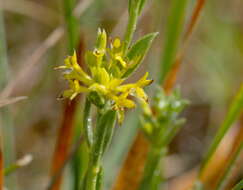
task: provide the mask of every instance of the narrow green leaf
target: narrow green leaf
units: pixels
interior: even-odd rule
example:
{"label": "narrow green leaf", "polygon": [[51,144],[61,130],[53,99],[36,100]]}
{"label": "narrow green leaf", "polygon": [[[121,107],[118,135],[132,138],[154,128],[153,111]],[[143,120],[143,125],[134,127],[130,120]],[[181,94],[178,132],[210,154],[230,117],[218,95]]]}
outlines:
{"label": "narrow green leaf", "polygon": [[100,162],[99,161],[107,146],[110,141],[111,137],[111,136],[108,135],[112,135],[112,128],[114,127],[116,116],[116,111],[112,110],[108,110],[107,112],[103,114],[99,120],[97,127],[97,132],[95,136],[96,140],[95,141],[94,148],[95,162]]}
{"label": "narrow green leaf", "polygon": [[216,190],[221,190],[225,189],[225,185],[227,184],[227,180],[230,174],[230,173],[234,167],[234,166],[236,162],[240,156],[242,152],[243,148],[243,142],[241,142],[240,146],[239,146],[234,154],[233,154],[231,159],[225,168],[224,174],[223,175],[220,179],[218,184],[216,188]]}
{"label": "narrow green leaf", "polygon": [[65,17],[67,27],[66,28],[68,36],[68,49],[69,53],[73,53],[73,52],[76,47],[78,40],[78,24],[77,20],[73,14],[73,10],[76,4],[76,0],[63,0],[63,4]]}
{"label": "narrow green leaf", "polygon": [[124,45],[123,50],[125,54],[130,46],[131,42],[132,41],[134,32],[135,32],[137,23],[138,17],[141,12],[143,7],[144,7],[145,3],[145,1],[143,0],[129,0],[128,11],[129,11],[129,15],[128,22],[126,30],[124,37]]}
{"label": "narrow green leaf", "polygon": [[227,132],[229,130],[233,123],[238,117],[241,113],[243,109],[243,85],[242,85],[238,93],[234,99],[224,120],[221,126],[217,132],[215,138],[214,136],[213,142],[209,148],[209,149],[201,166],[199,174],[201,175],[202,174],[204,169],[212,157],[216,150],[218,146]]}
{"label": "narrow green leaf", "polygon": [[103,183],[102,185],[103,180],[104,172],[102,167],[101,166],[97,179],[96,190],[101,190],[102,188],[102,187]]}
{"label": "narrow green leaf", "polygon": [[166,76],[170,70],[175,60],[181,34],[182,34],[183,27],[183,23],[185,16],[187,4],[188,0],[173,0],[172,2],[170,14],[168,18],[167,31],[166,30],[164,49],[163,55],[161,61],[161,67],[159,79],[159,83],[163,83]]}
{"label": "narrow green leaf", "polygon": [[103,154],[110,142],[112,137],[115,123],[116,119],[116,111],[112,110],[108,110],[102,117],[101,115],[100,121],[97,127],[97,133],[96,135],[97,139],[96,144],[96,148],[94,149],[98,149],[98,148],[102,143],[102,146],[100,150],[100,154]]}
{"label": "narrow green leaf", "polygon": [[[64,15],[66,28],[67,44],[67,49],[70,55],[71,54],[72,54],[76,47],[78,43],[79,37],[79,25],[77,19],[73,14],[73,11],[75,7],[77,0],[62,0],[63,4]],[[72,172],[74,177],[73,176],[74,189],[78,189],[79,187],[80,180],[81,176],[80,175],[82,172],[79,171],[81,165],[82,165],[80,157],[82,155],[81,152],[83,151],[79,151],[74,157],[73,162]]]}
{"label": "narrow green leaf", "polygon": [[138,13],[141,14],[142,10],[144,7],[146,0],[140,0],[140,5],[139,6]]}
{"label": "narrow green leaf", "polygon": [[152,147],[148,155],[148,156],[144,171],[144,175],[142,181],[140,185],[139,190],[158,189],[160,183],[162,178],[160,174],[160,161],[162,157],[167,153],[166,148],[164,148],[160,149],[156,147]]}
{"label": "narrow green leaf", "polygon": [[243,186],[243,178],[241,181],[232,188],[232,190],[242,190]]}
{"label": "narrow green leaf", "polygon": [[128,9],[129,15],[132,15],[134,11],[139,10],[140,10],[141,3],[140,2],[145,0],[129,0],[128,5]]}
{"label": "narrow green leaf", "polygon": [[179,119],[170,129],[166,130],[164,135],[162,136],[163,138],[161,140],[160,145],[163,146],[168,146],[169,144],[173,139],[179,131],[184,123],[185,123],[185,119],[183,118],[181,119]]}
{"label": "narrow green leaf", "polygon": [[1,9],[0,11],[0,42],[1,40],[0,47],[0,89],[3,90],[1,89],[5,86],[8,79],[8,76],[9,72],[7,56],[6,43],[5,38],[6,40],[4,24],[4,20]]}
{"label": "narrow green leaf", "polygon": [[[7,106],[3,108],[1,108],[0,113],[0,141],[2,140],[3,147],[3,152],[4,166],[7,167],[12,164],[15,160],[15,134],[13,125],[13,121],[14,121],[10,111]],[[6,39],[5,33],[4,18],[2,11],[1,9],[0,11],[0,91],[1,91],[8,81],[9,77],[9,69],[7,56]],[[5,186],[10,189],[16,189],[17,185],[16,176],[14,173],[14,175],[6,177],[5,180]]]}
{"label": "narrow green leaf", "polygon": [[130,16],[132,10],[133,4],[133,0],[129,0],[128,5],[128,10]]}
{"label": "narrow green leaf", "polygon": [[110,143],[113,136],[115,125],[117,113],[114,111],[113,111],[109,118],[107,118],[109,121],[109,123],[107,127],[106,135],[104,141],[104,152],[107,149]]}
{"label": "narrow green leaf", "polygon": [[127,77],[135,71],[141,63],[152,43],[154,39],[157,35],[159,33],[155,32],[157,33],[151,33],[144,36],[133,45],[130,49],[127,54],[127,58],[129,62],[133,62],[131,64],[131,66],[125,73],[122,77],[122,78],[126,78]]}

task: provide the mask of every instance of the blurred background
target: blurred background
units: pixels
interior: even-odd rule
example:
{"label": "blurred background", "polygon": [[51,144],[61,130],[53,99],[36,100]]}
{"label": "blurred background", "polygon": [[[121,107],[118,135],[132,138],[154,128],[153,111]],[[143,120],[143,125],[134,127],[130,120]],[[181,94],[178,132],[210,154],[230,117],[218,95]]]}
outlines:
{"label": "blurred background", "polygon": [[[0,127],[4,146],[5,165],[8,166],[16,160],[27,154],[33,155],[33,161],[27,166],[17,170],[14,174],[9,175],[6,180],[9,190],[43,190],[48,184],[52,158],[58,133],[62,120],[65,102],[57,100],[58,96],[67,86],[60,73],[53,68],[63,63],[64,58],[69,54],[68,50],[67,33],[65,29],[64,8],[63,1],[55,0],[0,0],[0,77],[1,97],[27,96],[28,98],[17,103],[0,109],[1,119]],[[243,77],[243,0],[208,0],[203,10],[201,17],[191,38],[176,83],[181,89],[183,97],[189,100],[190,104],[183,114],[188,121],[171,144],[171,149],[165,164],[166,175],[171,183],[197,166],[212,136],[224,117],[230,102],[242,83]],[[75,9],[77,33],[77,51],[81,52],[93,48],[98,27],[104,28],[110,37],[122,36],[126,27],[128,1],[112,0],[76,0]],[[163,49],[163,44],[167,18],[169,13],[170,1],[166,0],[148,0],[143,14],[140,18],[135,39],[149,32],[158,31],[159,35],[153,44],[145,61],[132,80],[139,78],[146,71],[150,71],[150,77],[156,80],[159,74],[158,70]],[[104,161],[106,173],[105,178],[106,190],[111,185],[126,153],[129,149],[137,130],[136,125],[138,118],[134,117],[136,110],[128,111],[124,126],[118,127],[110,149],[107,153]],[[227,136],[227,142],[222,150],[223,155],[243,125],[243,121],[237,123]],[[82,106],[82,99],[77,106],[75,114],[75,127],[80,125]],[[69,188],[72,184],[70,179],[72,174],[70,164],[65,173],[64,187]],[[189,18],[196,0],[190,0],[187,9],[186,23]],[[242,170],[234,177],[233,181],[242,178],[243,174]],[[154,88],[150,86],[149,90],[152,94]]]}

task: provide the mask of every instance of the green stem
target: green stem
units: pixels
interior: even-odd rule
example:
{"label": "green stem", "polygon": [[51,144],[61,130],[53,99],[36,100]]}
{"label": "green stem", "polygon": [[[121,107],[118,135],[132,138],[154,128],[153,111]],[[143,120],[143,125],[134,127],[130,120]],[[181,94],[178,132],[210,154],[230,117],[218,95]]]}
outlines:
{"label": "green stem", "polygon": [[172,2],[171,13],[168,18],[168,28],[166,33],[163,54],[161,61],[161,69],[160,71],[161,73],[159,77],[159,82],[161,85],[164,81],[174,62],[176,57],[176,53],[178,48],[180,36],[182,32],[183,28],[183,23],[185,16],[187,4],[188,0],[173,0]]}
{"label": "green stem", "polygon": [[129,47],[131,43],[134,33],[136,29],[137,22],[139,14],[140,0],[130,0],[129,11],[128,25],[127,26],[124,38],[124,54],[126,54]]}
{"label": "green stem", "polygon": [[[73,14],[73,11],[76,4],[77,0],[62,0],[63,3],[64,15],[66,27],[67,37],[67,49],[69,54],[73,54],[74,50],[76,47],[78,43],[79,24],[78,24],[77,20]],[[72,174],[73,172],[73,185],[74,183],[73,189],[77,190],[78,188],[79,190],[79,185],[82,171],[81,173],[80,169],[81,163],[84,160],[80,161],[82,153],[81,154],[82,151],[81,150],[74,156],[72,166],[73,164]]]}
{"label": "green stem", "polygon": [[[3,154],[4,166],[7,167],[12,163],[14,162],[15,158],[15,134],[13,126],[13,119],[9,110],[8,107],[7,107],[0,109],[0,138],[2,138],[3,147]],[[6,42],[5,30],[3,14],[1,8],[0,11],[0,92],[6,84],[8,80],[9,76],[9,71],[7,55]],[[16,176],[15,175],[11,176],[10,176],[5,179],[5,186],[10,189],[14,189],[13,190],[17,188]]]}
{"label": "green stem", "polygon": [[98,185],[100,187],[101,182],[100,175],[102,168],[101,160],[106,149],[107,148],[112,137],[116,119],[116,111],[111,110],[107,110],[103,115],[102,113],[100,117],[97,121],[96,131],[94,145],[92,146],[92,150],[90,156],[90,160],[88,170],[86,176],[85,190],[97,190]]}
{"label": "green stem", "polygon": [[162,133],[165,133],[157,136],[158,142],[159,140],[160,147],[167,147],[170,143],[172,140],[176,135],[182,126],[182,124],[186,121],[183,119],[179,119],[177,123],[167,129]]}
{"label": "green stem", "polygon": [[236,151],[233,155],[231,159],[226,167],[223,175],[220,179],[218,184],[215,190],[223,190],[225,187],[227,180],[227,179],[229,176],[231,172],[234,167],[234,163],[235,164],[237,160],[240,156],[242,152],[243,147],[243,143],[242,141],[239,147],[238,147]]}
{"label": "green stem", "polygon": [[91,148],[93,144],[93,135],[94,137],[93,133],[92,122],[90,113],[91,109],[91,102],[87,99],[89,98],[86,98],[85,103],[83,118],[83,124],[84,132],[87,143],[89,147],[90,148]]}
{"label": "green stem", "polygon": [[238,117],[242,111],[243,103],[243,85],[242,85],[238,93],[234,99],[230,107],[229,111],[226,116],[221,126],[217,132],[215,138],[214,136],[213,142],[209,148],[209,149],[202,163],[199,173],[199,178],[203,174],[204,170],[211,159],[221,141],[232,125],[233,123]]}
{"label": "green stem", "polygon": [[75,6],[76,0],[63,0],[63,4],[64,8],[65,18],[67,27],[68,39],[68,49],[69,53],[73,53],[75,47],[76,47],[78,39],[78,24],[76,20],[76,19],[73,14],[73,10]]}
{"label": "green stem", "polygon": [[146,163],[144,172],[144,176],[140,185],[139,190],[149,190],[147,189],[153,190],[158,189],[159,184],[161,181],[162,176],[160,174],[160,161],[165,154],[166,154],[166,150],[163,148],[158,148],[152,147],[149,153],[149,155]]}

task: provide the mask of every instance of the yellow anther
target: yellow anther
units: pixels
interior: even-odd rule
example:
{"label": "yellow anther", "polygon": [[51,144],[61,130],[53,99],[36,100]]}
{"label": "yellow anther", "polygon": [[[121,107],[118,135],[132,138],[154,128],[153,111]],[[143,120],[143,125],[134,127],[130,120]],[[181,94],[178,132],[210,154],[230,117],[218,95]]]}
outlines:
{"label": "yellow anther", "polygon": [[127,66],[126,62],[124,61],[120,55],[116,55],[115,58],[118,62],[119,61],[122,66],[125,67]]}
{"label": "yellow anther", "polygon": [[74,80],[74,89],[75,91],[79,91],[79,89],[80,85],[78,80]]}
{"label": "yellow anther", "polygon": [[114,42],[113,43],[114,48],[119,48],[121,46],[121,42],[119,38],[115,38]]}

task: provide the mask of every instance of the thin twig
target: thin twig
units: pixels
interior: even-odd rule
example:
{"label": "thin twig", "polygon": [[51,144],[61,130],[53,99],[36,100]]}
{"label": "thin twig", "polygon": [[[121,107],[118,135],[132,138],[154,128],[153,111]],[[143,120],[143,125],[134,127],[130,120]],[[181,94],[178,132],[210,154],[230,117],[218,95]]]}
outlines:
{"label": "thin twig", "polygon": [[[36,50],[26,59],[25,58],[25,63],[22,64],[22,68],[9,82],[0,95],[1,98],[5,98],[11,95],[11,94],[17,85],[27,77],[31,74],[31,72],[34,67],[46,52],[49,49],[55,45],[61,38],[64,34],[64,26],[59,26],[52,32]],[[80,17],[91,3],[94,0],[82,0],[84,1],[80,1],[80,2],[75,9],[75,16]]]}
{"label": "thin twig", "polygon": [[13,173],[18,169],[28,165],[32,162],[33,158],[34,157],[30,154],[27,154],[25,155],[21,158],[19,159],[14,163],[9,166],[10,167],[5,168],[3,174],[4,172],[4,176],[7,176]]}
{"label": "thin twig", "polygon": [[43,6],[39,4],[32,1],[26,0],[6,0],[0,2],[0,9],[1,9],[17,13],[25,15],[42,23],[46,25],[51,26],[59,19],[59,14],[53,10],[49,8]]}
{"label": "thin twig", "polygon": [[35,50],[33,54],[27,58],[21,70],[17,73],[15,77],[13,77],[4,89],[2,93],[0,95],[1,98],[5,98],[11,95],[11,94],[14,89],[20,82],[20,81],[24,80],[25,77],[29,75],[36,64],[38,64],[38,62],[39,60],[48,49],[55,45],[62,36],[64,33],[64,29],[63,27],[59,27],[53,31],[39,47]]}
{"label": "thin twig", "polygon": [[74,16],[79,17],[83,14],[86,9],[92,4],[94,0],[81,0],[76,7],[73,12]]}
{"label": "thin twig", "polygon": [[19,96],[21,97],[16,97],[4,99],[0,100],[0,108],[6,106],[10,104],[13,104],[22,100],[27,99],[27,97],[25,96]]}

